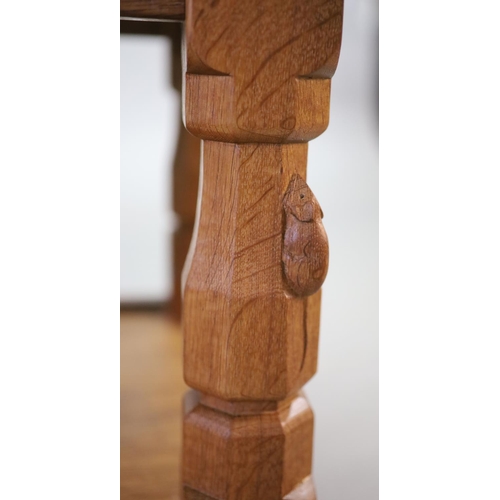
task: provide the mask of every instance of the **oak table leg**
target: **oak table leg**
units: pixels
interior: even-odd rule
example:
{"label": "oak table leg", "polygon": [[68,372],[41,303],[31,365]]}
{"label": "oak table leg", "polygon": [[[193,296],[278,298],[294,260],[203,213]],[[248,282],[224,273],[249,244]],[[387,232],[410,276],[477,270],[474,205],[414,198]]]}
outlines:
{"label": "oak table leg", "polygon": [[316,372],[321,288],[328,266],[328,245],[318,202],[306,183],[307,142],[322,133],[328,125],[330,82],[339,58],[342,20],[342,0],[186,0],[184,118],[188,131],[202,139],[202,187],[193,239],[184,272],[184,375],[186,383],[195,390],[186,396],[183,430],[183,493],[185,499],[254,500],[313,500],[315,495],[311,476],[313,413],[300,389]]}
{"label": "oak table leg", "polygon": [[173,208],[178,220],[178,224],[173,236],[173,293],[169,305],[169,311],[178,321],[181,316],[182,305],[181,296],[181,277],[182,271],[188,251],[193,232],[195,219],[200,159],[200,143],[199,139],[189,134],[181,123],[179,134],[176,153],[173,168]]}
{"label": "oak table leg", "polygon": [[[181,275],[192,237],[195,219],[198,189],[200,158],[200,139],[187,132],[183,124],[181,122],[177,143],[173,167],[173,209],[177,216],[178,224],[173,236],[173,293],[169,305],[169,311],[175,319],[180,319],[182,306],[181,293]],[[181,93],[182,87],[181,54],[181,32],[179,25],[174,25],[175,29],[170,27],[172,44],[172,79],[175,89]]]}
{"label": "oak table leg", "polygon": [[[178,224],[172,238],[169,234],[169,244],[173,243],[173,293],[167,307],[169,314],[179,321],[181,314],[181,276],[182,270],[188,250],[194,226],[198,189],[198,182],[200,158],[200,140],[187,132],[184,126],[180,124],[173,167],[173,175],[169,183],[173,197],[173,207],[168,207],[168,211],[173,209],[177,217]],[[182,88],[181,39],[182,27],[180,23],[125,21],[121,20],[120,25],[121,34],[159,36],[170,39],[171,51],[171,67],[169,72],[171,83],[180,96]],[[181,10],[183,18],[184,7],[183,2],[176,2],[170,1],[165,4],[161,2],[156,7],[165,14],[169,12],[177,19],[177,12]],[[142,9],[145,13],[148,6],[147,2],[139,0],[137,4],[132,0],[121,0],[121,6],[122,10],[143,5]],[[168,117],[181,121],[180,113],[178,117]]]}

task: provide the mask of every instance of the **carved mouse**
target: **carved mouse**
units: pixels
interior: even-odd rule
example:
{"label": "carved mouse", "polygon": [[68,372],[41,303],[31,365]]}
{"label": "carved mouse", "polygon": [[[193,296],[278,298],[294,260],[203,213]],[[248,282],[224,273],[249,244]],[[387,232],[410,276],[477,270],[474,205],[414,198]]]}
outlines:
{"label": "carved mouse", "polygon": [[293,294],[300,297],[305,297],[313,294],[321,287],[327,275],[329,258],[328,239],[322,222],[323,214],[319,204],[314,195],[306,183],[298,174],[293,174],[284,197],[285,225],[282,258],[284,273],[288,287]]}

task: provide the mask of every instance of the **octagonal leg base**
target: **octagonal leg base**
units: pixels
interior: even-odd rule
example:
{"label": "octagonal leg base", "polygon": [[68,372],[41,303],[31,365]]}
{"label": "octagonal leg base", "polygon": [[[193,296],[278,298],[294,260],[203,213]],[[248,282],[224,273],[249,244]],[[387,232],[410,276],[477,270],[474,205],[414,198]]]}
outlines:
{"label": "octagonal leg base", "polygon": [[250,413],[249,406],[245,405],[245,414],[237,415],[201,404],[195,392],[191,391],[187,399],[183,433],[183,483],[185,500],[200,500],[204,499],[227,500],[315,500],[315,495],[311,477],[313,422],[313,414],[303,393],[277,404],[274,410]]}
{"label": "octagonal leg base", "polygon": [[[291,492],[281,499],[283,500],[316,500],[316,496],[312,479],[309,475],[299,486],[298,486]],[[184,487],[183,495],[184,500],[219,500],[213,497],[212,497],[188,487]]]}

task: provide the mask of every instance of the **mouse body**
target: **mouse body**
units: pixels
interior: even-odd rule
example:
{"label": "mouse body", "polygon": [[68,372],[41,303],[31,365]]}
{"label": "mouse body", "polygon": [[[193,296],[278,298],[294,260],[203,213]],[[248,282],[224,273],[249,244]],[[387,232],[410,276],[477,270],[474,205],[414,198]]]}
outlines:
{"label": "mouse body", "polygon": [[322,221],[323,213],[319,204],[306,182],[297,174],[293,174],[284,197],[285,227],[282,256],[283,269],[288,289],[296,296],[305,297],[313,294],[320,288],[324,281],[328,272],[329,254],[328,239]]}

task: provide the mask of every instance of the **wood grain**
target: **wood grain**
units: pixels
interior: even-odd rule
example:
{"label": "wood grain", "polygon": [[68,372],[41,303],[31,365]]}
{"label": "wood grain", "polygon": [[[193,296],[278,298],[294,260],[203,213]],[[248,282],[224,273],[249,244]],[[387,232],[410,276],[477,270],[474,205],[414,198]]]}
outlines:
{"label": "wood grain", "polygon": [[[203,493],[205,497],[232,500],[275,500],[292,491],[311,473],[312,451],[313,414],[304,396],[300,394],[278,410],[244,415],[230,415],[199,404],[185,415],[183,435],[184,447],[190,452],[184,454],[183,465],[184,486],[191,490]],[[198,467],[200,463],[204,464],[203,468]]]}
{"label": "wood grain", "polygon": [[120,17],[128,19],[150,19],[180,21],[184,19],[185,13],[185,4],[184,0],[120,0]]}
{"label": "wood grain", "polygon": [[182,396],[186,389],[182,376],[182,338],[180,328],[176,322],[166,319],[162,311],[154,313],[125,312],[121,315],[121,500],[180,500],[180,457],[182,424]]}
{"label": "wood grain", "polygon": [[326,129],[329,119],[330,79],[336,68],[340,52],[342,21],[342,0],[265,0],[257,3],[252,0],[222,0],[215,2],[204,0],[188,0],[186,4],[186,82],[185,119],[188,130],[204,139],[231,142],[262,142],[277,143],[310,141]]}
{"label": "wood grain", "polygon": [[183,481],[185,498],[229,500],[311,500],[315,498],[311,469],[313,417],[306,399],[296,392],[316,373],[321,291],[328,267],[328,245],[319,204],[306,183],[307,142],[326,130],[329,118],[330,79],[336,68],[341,46],[342,0],[187,0],[184,47],[184,120],[188,131],[202,139],[201,187],[194,233],[183,274],[184,290],[184,375],[186,383],[201,393],[185,413],[183,437]]}
{"label": "wood grain", "polygon": [[323,213],[320,206],[312,192],[300,175],[294,174],[291,179],[284,199],[285,221],[286,226],[284,237],[282,258],[285,276],[290,289],[296,296],[303,297],[311,295],[319,290],[327,275],[329,258],[328,240],[322,223]]}
{"label": "wood grain", "polygon": [[184,295],[184,350],[184,371],[187,384],[200,391],[226,400],[282,400],[299,389],[316,371],[319,326],[320,292],[305,299],[290,295],[282,272],[283,232],[285,221],[283,199],[291,178],[298,172],[305,176],[307,144],[272,145],[268,144],[235,144],[206,141],[203,145],[203,186],[199,219],[195,232],[196,244],[188,265]]}
{"label": "wood grain", "polygon": [[[172,190],[173,206],[174,211],[177,216],[177,227],[173,236],[173,271],[174,276],[173,291],[169,306],[170,311],[179,321],[181,317],[182,303],[181,279],[182,271],[189,248],[194,228],[198,195],[198,191],[200,167],[200,140],[188,132],[180,122],[179,133],[173,167],[172,181],[170,185]],[[180,99],[182,87],[181,48],[181,34],[180,30],[171,35],[172,43],[172,78],[174,86],[179,92]],[[180,114],[178,120],[182,122]]]}

